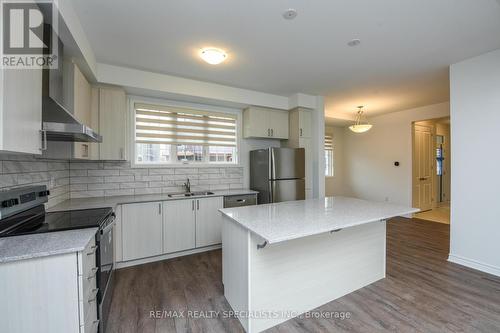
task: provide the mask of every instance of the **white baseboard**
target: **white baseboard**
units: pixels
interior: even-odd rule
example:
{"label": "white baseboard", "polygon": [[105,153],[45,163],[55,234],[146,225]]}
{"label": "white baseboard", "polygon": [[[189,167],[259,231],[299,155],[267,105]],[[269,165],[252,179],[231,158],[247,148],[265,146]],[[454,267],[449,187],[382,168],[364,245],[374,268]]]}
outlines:
{"label": "white baseboard", "polygon": [[184,256],[214,250],[219,249],[223,246],[220,243],[215,245],[208,246],[201,248],[199,248],[183,251],[167,254],[151,257],[134,260],[120,262],[116,262],[116,269],[124,268],[139,265],[158,261]]}
{"label": "white baseboard", "polygon": [[500,276],[500,267],[498,267],[480,262],[470,259],[455,255],[454,255],[450,253],[447,261],[468,267],[477,270],[497,276]]}

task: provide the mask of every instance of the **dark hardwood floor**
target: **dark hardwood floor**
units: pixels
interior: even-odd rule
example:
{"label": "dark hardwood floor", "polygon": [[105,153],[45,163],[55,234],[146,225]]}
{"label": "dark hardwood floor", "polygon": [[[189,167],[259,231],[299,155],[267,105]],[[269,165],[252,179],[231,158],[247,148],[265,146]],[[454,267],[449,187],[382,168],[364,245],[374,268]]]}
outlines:
{"label": "dark hardwood floor", "polygon": [[[339,311],[351,313],[349,319],[292,319],[267,331],[268,333],[289,332],[467,332],[500,332],[500,278],[469,269],[446,261],[449,250],[449,225],[414,219],[395,218],[388,222],[387,233],[387,278],[319,307],[318,311]],[[244,332],[236,318],[195,319],[191,318],[151,318],[150,311],[226,311],[231,309],[223,296],[221,278],[221,250],[204,253],[120,270],[116,272],[116,285],[106,332]]]}

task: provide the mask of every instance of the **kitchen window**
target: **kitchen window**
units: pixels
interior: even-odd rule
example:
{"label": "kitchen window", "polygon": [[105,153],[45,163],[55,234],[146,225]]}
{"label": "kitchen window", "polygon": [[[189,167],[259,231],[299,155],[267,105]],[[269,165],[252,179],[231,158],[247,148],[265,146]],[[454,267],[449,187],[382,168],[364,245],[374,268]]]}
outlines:
{"label": "kitchen window", "polygon": [[333,141],[333,137],[328,135],[325,135],[324,145],[325,159],[325,176],[329,177],[333,177],[334,175],[334,158]]}
{"label": "kitchen window", "polygon": [[232,113],[223,113],[191,109],[190,108],[163,106],[139,103],[134,103],[135,126],[134,126],[135,165],[184,164],[194,164],[198,163],[215,164],[237,164],[237,115]]}

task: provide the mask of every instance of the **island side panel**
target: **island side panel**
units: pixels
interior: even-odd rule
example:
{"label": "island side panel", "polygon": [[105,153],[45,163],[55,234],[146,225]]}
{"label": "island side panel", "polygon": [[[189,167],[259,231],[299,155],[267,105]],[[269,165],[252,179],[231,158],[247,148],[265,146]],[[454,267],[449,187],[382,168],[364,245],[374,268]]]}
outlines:
{"label": "island side panel", "polygon": [[[256,245],[261,240],[257,237],[251,235],[250,260],[250,311],[257,313],[261,311],[280,311],[299,314],[312,310],[324,304],[370,284],[385,277],[386,233],[386,221],[381,221],[344,229],[338,232],[316,235],[269,245],[263,249],[257,250]],[[292,318],[288,316],[282,316],[278,318],[260,319],[250,319],[249,325],[251,333],[260,332]]]}
{"label": "island side panel", "polygon": [[[223,215],[222,242],[222,277],[224,288],[224,295],[234,312],[235,311],[249,312],[249,263],[250,232],[231,219]],[[239,318],[242,325],[247,332],[249,331],[249,324],[247,316]]]}

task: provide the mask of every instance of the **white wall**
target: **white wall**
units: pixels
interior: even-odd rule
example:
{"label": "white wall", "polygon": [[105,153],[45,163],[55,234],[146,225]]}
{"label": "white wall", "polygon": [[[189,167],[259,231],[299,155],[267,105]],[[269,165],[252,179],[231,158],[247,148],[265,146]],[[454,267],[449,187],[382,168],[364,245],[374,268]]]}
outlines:
{"label": "white wall", "polygon": [[451,226],[451,243],[449,260],[455,262],[500,276],[500,212],[499,208],[500,198],[500,178],[498,174],[500,167],[499,145],[500,141],[500,49],[462,62],[451,66],[450,78],[451,86],[452,181]]}
{"label": "white wall", "polygon": [[334,177],[325,177],[325,196],[337,196],[345,194],[344,185],[344,181],[345,177],[344,172],[344,127],[328,126],[325,129],[325,135],[329,135],[333,137],[334,161]]}
{"label": "white wall", "polygon": [[[346,195],[377,201],[387,201],[411,206],[412,200],[412,122],[422,120],[449,116],[449,102],[437,104],[393,113],[370,118],[373,128],[368,132],[361,134],[352,133],[348,128],[344,129],[344,191]],[[399,167],[394,166],[395,161],[400,163]]]}

